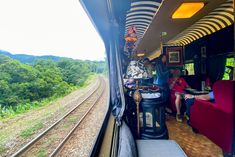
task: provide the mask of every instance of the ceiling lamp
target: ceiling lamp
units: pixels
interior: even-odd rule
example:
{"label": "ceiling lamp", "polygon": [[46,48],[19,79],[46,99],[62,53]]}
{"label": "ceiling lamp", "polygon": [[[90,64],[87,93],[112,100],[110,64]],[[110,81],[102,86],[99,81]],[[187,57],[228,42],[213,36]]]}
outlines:
{"label": "ceiling lamp", "polygon": [[202,2],[191,2],[189,3],[185,2],[187,3],[182,3],[173,14],[172,17],[172,19],[188,18],[190,18],[196,13],[203,8],[205,4]]}
{"label": "ceiling lamp", "polygon": [[136,53],[136,56],[141,57],[145,56],[146,52],[146,50],[142,50],[144,51],[138,51],[134,52]]}
{"label": "ceiling lamp", "polygon": [[140,57],[144,56],[146,54],[142,53],[137,53],[137,56]]}

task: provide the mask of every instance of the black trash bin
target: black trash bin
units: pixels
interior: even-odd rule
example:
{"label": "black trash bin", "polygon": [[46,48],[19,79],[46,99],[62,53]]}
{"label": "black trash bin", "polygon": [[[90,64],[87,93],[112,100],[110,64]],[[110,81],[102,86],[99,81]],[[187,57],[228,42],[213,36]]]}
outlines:
{"label": "black trash bin", "polygon": [[[168,139],[168,132],[165,121],[165,112],[166,100],[164,97],[164,96],[163,92],[159,92],[159,97],[157,98],[144,98],[144,95],[140,104],[140,136],[138,136],[142,139]],[[149,93],[150,95],[155,93]]]}

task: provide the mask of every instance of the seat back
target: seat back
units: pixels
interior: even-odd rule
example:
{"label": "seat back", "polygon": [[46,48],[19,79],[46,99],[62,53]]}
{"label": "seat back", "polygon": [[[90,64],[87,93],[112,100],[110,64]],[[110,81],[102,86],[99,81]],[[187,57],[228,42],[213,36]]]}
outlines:
{"label": "seat back", "polygon": [[216,84],[213,85],[213,89],[216,105],[218,105],[217,107],[224,111],[228,113],[234,114],[235,112],[235,81],[224,80],[220,80],[214,83]]}
{"label": "seat back", "polygon": [[133,136],[129,128],[125,122],[123,120],[121,127],[120,126],[119,138],[119,142],[118,155],[116,156],[121,157],[135,157],[139,156],[137,154],[137,150],[135,141]]}

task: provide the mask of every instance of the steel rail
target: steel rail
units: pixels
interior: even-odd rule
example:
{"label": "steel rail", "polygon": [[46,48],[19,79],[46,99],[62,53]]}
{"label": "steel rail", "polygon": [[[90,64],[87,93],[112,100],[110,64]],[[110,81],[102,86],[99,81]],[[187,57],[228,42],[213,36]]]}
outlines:
{"label": "steel rail", "polygon": [[92,105],[83,116],[71,130],[64,139],[57,147],[49,156],[49,157],[53,157],[57,155],[62,149],[63,147],[73,134],[74,132],[78,127],[81,123],[86,117],[90,112],[92,109],[97,103],[103,95],[106,87],[106,85],[104,85],[104,86],[101,93],[100,93],[98,97],[94,102]]}
{"label": "steel rail", "polygon": [[[100,88],[101,84],[102,81],[100,77],[98,78],[99,80],[99,85],[96,89],[91,92],[91,94],[86,97],[77,105],[69,111],[62,117],[54,123],[52,125],[42,132],[32,140],[25,145],[12,155],[10,156],[13,157],[17,157],[24,153],[29,148],[36,142],[42,138],[46,133],[52,129],[64,119],[69,115],[76,109],[79,107],[87,100]],[[89,91],[86,93],[89,93],[90,89]]]}

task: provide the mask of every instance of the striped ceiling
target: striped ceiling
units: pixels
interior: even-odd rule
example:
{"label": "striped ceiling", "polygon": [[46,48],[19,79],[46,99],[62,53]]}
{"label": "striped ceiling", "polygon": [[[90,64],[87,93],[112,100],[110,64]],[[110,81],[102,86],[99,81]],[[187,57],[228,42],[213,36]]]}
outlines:
{"label": "striped ceiling", "polygon": [[233,0],[228,0],[215,10],[214,10],[206,16],[205,16],[194,24],[182,32],[174,38],[166,43],[168,44],[166,45],[186,45],[198,39],[207,35],[209,35],[221,29],[233,24],[234,22],[234,7]]}
{"label": "striped ceiling", "polygon": [[131,7],[126,16],[125,31],[125,37],[129,26],[134,26],[136,27],[138,40],[136,43],[136,45],[138,44],[140,40],[143,36],[148,27],[152,21],[158,9],[161,4],[162,0],[140,0],[136,1],[136,0],[135,1],[131,3]]}

